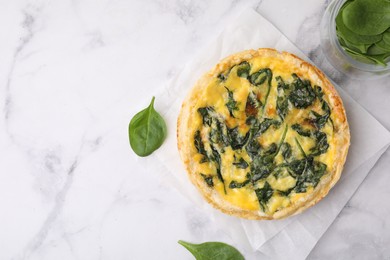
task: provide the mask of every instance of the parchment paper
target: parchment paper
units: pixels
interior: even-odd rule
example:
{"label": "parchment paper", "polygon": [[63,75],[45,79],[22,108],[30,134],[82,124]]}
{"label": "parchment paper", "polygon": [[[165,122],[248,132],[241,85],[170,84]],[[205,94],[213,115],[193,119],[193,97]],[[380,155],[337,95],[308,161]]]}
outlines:
{"label": "parchment paper", "polygon": [[[223,58],[233,53],[248,49],[254,49],[268,47],[290,52],[309,61],[305,55],[268,21],[252,9],[248,9],[228,25],[222,33],[206,48],[198,53],[193,61],[187,64],[183,69],[165,88],[158,96],[159,110],[167,121],[169,134],[163,146],[154,155],[171,172],[165,178],[166,182],[210,215],[213,220],[239,244],[262,252],[265,258],[280,259],[302,259],[308,255],[323,234],[328,228],[365,178],[370,170],[389,145],[390,141],[390,133],[374,118],[340,88],[336,86],[339,93],[344,103],[351,131],[351,144],[346,164],[341,179],[337,184],[321,202],[299,215],[282,220],[264,221],[250,221],[228,216],[214,209],[204,201],[199,193],[189,180],[177,150],[176,137],[176,125],[181,103],[199,77],[210,69]],[[160,166],[150,163],[149,168],[157,170]]]}

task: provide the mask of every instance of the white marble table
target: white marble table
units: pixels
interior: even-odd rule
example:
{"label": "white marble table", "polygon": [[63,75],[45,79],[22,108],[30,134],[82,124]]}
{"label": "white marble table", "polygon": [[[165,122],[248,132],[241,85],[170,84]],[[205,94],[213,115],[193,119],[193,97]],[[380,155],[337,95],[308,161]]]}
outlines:
{"label": "white marble table", "polygon": [[[319,24],[321,16],[328,2],[307,0],[220,1],[214,0],[190,1],[173,0],[129,1],[122,0],[106,1],[69,0],[59,1],[13,1],[1,0],[0,5],[0,112],[0,259],[192,259],[191,255],[177,244],[177,240],[200,241],[218,240],[233,243],[226,234],[213,226],[211,220],[162,180],[158,172],[148,172],[143,163],[131,150],[128,143],[127,126],[132,115],[147,105],[153,95],[189,61],[203,47],[215,37],[229,20],[247,7],[253,7],[278,27],[292,41],[386,127],[390,130],[390,77],[370,83],[350,80],[335,72],[324,60],[319,45]],[[390,151],[387,150],[362,185],[307,258],[314,259],[390,259]],[[234,244],[249,259],[262,259],[260,254],[243,250],[239,244]]]}

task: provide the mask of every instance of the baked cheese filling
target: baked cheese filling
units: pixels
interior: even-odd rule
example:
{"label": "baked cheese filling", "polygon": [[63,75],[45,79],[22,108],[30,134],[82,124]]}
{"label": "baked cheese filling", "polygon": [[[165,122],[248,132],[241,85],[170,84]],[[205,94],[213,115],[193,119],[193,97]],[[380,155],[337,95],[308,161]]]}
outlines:
{"label": "baked cheese filling", "polygon": [[303,76],[299,76],[281,61],[275,61],[275,58],[256,57],[232,67],[214,78],[198,97],[191,125],[193,136],[193,148],[195,152],[195,170],[209,187],[219,193],[222,199],[235,206],[248,210],[261,210],[268,215],[299,202],[312,192],[322,178],[330,171],[334,161],[335,148],[334,129],[331,110],[329,103],[320,86],[314,85]]}

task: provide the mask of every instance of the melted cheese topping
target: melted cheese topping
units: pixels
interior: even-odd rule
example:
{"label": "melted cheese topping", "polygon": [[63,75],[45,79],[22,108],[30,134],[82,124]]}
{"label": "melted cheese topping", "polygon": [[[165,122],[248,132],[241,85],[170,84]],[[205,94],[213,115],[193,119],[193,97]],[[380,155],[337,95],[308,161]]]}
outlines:
{"label": "melted cheese topping", "polygon": [[[277,175],[273,173],[253,184],[238,188],[230,189],[229,185],[232,181],[244,183],[251,168],[242,169],[232,165],[238,158],[242,158],[249,164],[252,160],[244,149],[233,150],[229,145],[220,153],[221,159],[221,173],[224,180],[224,185],[218,178],[214,162],[196,163],[196,172],[213,176],[214,188],[224,200],[233,205],[246,210],[262,210],[254,189],[263,187],[266,181],[274,191],[272,196],[267,202],[266,213],[270,214],[299,202],[312,193],[315,187],[307,187],[306,192],[299,193],[293,190],[287,195],[281,194],[294,188],[297,182],[297,176],[293,177],[285,168]],[[264,103],[268,88],[267,81],[259,86],[252,85],[248,79],[237,76],[237,66],[234,66],[229,73],[227,78],[224,82],[217,78],[210,83],[200,95],[195,109],[203,107],[212,106],[217,114],[222,117],[229,128],[238,127],[239,134],[246,135],[250,127],[244,122],[247,118],[245,110],[248,95],[251,91],[255,91],[259,99]],[[295,108],[289,101],[289,111],[281,126],[277,128],[272,126],[256,139],[262,147],[267,148],[273,143],[277,144],[281,142],[286,124],[288,128],[284,141],[291,145],[293,157],[299,159],[305,158],[297,145],[297,140],[305,153],[309,154],[311,149],[316,145],[316,140],[311,137],[302,136],[292,129],[290,125],[304,123],[304,119],[309,117],[312,110],[322,114],[321,103],[317,98],[312,105],[305,109]],[[257,57],[247,61],[251,66],[250,75],[264,68],[270,68],[273,74],[269,95],[261,118],[268,118],[279,119],[276,108],[276,102],[278,94],[276,76],[280,76],[286,82],[292,82],[294,70],[287,64],[274,58]],[[321,130],[326,134],[329,147],[325,153],[318,156],[314,159],[327,165],[327,172],[334,163],[335,147],[333,140],[333,125],[328,121]],[[201,128],[202,133],[202,139],[206,148],[210,148],[207,137],[208,133],[206,128],[203,124],[202,117],[199,113],[195,113],[191,122],[191,129],[193,133]],[[228,98],[227,88],[232,92],[237,108],[234,112],[234,117],[231,116],[226,105]],[[203,156],[199,154],[193,144],[193,149],[195,162],[199,162]],[[276,164],[281,164],[284,160],[280,151],[274,158]],[[303,79],[307,79],[308,75],[299,75]]]}

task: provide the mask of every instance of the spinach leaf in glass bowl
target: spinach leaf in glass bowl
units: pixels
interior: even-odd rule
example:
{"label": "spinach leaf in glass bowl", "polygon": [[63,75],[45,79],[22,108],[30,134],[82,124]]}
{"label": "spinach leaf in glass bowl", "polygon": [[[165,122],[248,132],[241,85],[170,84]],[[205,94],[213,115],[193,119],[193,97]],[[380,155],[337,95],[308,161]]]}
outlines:
{"label": "spinach leaf in glass bowl", "polygon": [[347,0],[339,10],[335,20],[336,24],[336,30],[338,39],[341,46],[349,56],[360,62],[382,66],[386,67],[390,56],[390,44],[389,40],[390,34],[390,2],[386,0]]}

